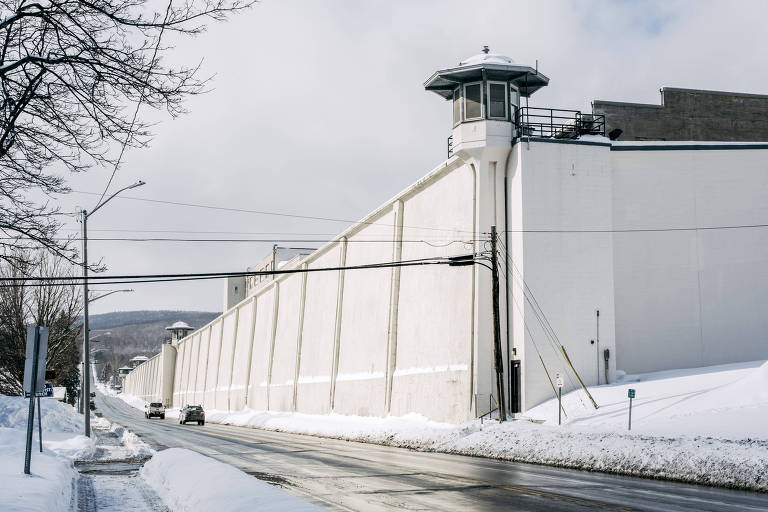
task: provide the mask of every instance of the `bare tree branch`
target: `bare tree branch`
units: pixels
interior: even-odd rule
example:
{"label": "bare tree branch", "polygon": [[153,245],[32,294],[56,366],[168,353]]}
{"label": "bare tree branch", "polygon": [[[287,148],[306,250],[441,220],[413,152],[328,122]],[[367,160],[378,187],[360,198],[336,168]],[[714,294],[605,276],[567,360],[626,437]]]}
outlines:
{"label": "bare tree branch", "polygon": [[199,77],[199,66],[167,67],[162,58],[172,47],[160,44],[164,30],[191,37],[205,30],[205,20],[221,21],[230,14],[249,7],[254,0],[172,0],[167,9],[153,10],[155,3],[148,0],[50,0],[34,2],[23,0],[0,0],[0,231],[19,238],[12,244],[0,243],[0,261],[19,263],[21,253],[13,249],[42,247],[74,263],[76,255],[67,242],[53,238],[62,221],[57,207],[30,199],[36,191],[49,197],[68,192],[64,178],[50,169],[82,172],[95,165],[117,167],[125,147],[145,147],[151,138],[150,124],[137,116],[139,104],[177,116],[184,113],[183,103],[187,97],[203,92],[207,79]]}

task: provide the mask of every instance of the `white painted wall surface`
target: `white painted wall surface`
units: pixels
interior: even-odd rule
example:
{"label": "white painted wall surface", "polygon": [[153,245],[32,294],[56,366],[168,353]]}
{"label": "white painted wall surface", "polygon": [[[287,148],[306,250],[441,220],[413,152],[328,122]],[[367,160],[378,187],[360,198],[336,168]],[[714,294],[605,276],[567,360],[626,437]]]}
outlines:
{"label": "white painted wall surface", "polygon": [[278,282],[261,291],[257,297],[256,316],[247,401],[248,407],[257,410],[268,410],[267,395],[268,375],[272,344],[273,330],[273,321],[275,298]]}
{"label": "white painted wall surface", "polygon": [[[406,267],[401,269],[397,328],[396,364],[393,377],[391,415],[401,415],[418,410],[426,416],[457,422],[472,416],[473,314],[473,267],[434,266],[430,267]],[[402,260],[408,260],[436,256],[449,256],[472,253],[474,243],[474,213],[472,209],[475,177],[471,167],[465,165],[440,179],[418,194],[404,201]],[[406,241],[435,238],[437,232],[443,239],[437,246]],[[439,208],[439,204],[467,205],[463,208]]]}
{"label": "white painted wall surface", "polygon": [[[603,357],[589,341],[596,338],[596,311],[600,309],[600,352],[607,347],[611,352],[609,379],[614,380],[615,342],[613,288],[612,205],[610,147],[559,142],[518,142],[510,164],[510,197],[515,205],[510,209],[511,243],[510,279],[514,285],[510,314],[515,318],[514,329],[515,347],[522,347],[524,386],[524,409],[529,408],[551,397],[553,393],[549,378],[554,379],[557,371],[565,377],[566,390],[578,386],[555,342],[550,342],[523,293],[523,280],[528,286],[585,384],[596,384],[598,368],[604,383]],[[590,229],[610,231],[606,234],[576,232]],[[548,378],[539,358],[539,353],[550,374]]]}
{"label": "white painted wall surface", "polygon": [[[330,412],[331,373],[333,368],[336,306],[339,276],[338,271],[307,274],[306,293],[306,301],[303,321],[302,346],[300,357],[296,407],[298,411],[313,414],[321,414]],[[339,266],[340,245],[337,245],[313,261],[310,267],[318,268]]]}
{"label": "white painted wall surface", "polygon": [[[768,303],[768,230],[763,228],[616,233],[614,244],[618,363],[620,369],[631,372],[702,366],[768,358],[768,316],[763,313],[763,305]],[[616,151],[611,152],[614,176],[613,195],[614,223],[616,229],[696,228],[764,224],[768,218],[768,150],[698,150]]]}
{"label": "white painted wall surface", "polygon": [[280,298],[277,313],[277,322],[269,383],[268,404],[268,409],[278,411],[291,411],[293,402],[293,389],[295,376],[296,358],[296,347],[298,335],[298,322],[300,302],[300,288],[303,277],[297,273],[280,280]]}

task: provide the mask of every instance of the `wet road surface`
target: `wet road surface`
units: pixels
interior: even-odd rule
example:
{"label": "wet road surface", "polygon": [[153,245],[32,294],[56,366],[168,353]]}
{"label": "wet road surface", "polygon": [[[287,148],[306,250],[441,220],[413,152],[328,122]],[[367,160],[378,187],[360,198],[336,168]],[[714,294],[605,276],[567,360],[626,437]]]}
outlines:
{"label": "wet road surface", "polygon": [[103,416],[128,428],[154,448],[181,447],[191,449],[229,464],[329,510],[380,511],[404,510],[443,511],[598,511],[602,510],[683,511],[768,511],[768,494],[764,494],[628,477],[466,456],[419,452],[398,448],[207,423],[203,426],[178,424],[177,418],[146,420],[142,413],[116,398],[98,394],[96,403]]}

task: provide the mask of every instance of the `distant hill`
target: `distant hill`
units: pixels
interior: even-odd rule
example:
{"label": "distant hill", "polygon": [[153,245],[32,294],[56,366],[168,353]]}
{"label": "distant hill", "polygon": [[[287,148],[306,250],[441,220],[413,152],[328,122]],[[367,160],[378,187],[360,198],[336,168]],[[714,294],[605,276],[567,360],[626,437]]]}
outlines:
{"label": "distant hill", "polygon": [[138,355],[151,357],[160,351],[161,345],[164,341],[170,340],[170,334],[165,328],[177,321],[184,321],[196,330],[214,320],[222,313],[215,312],[179,311],[159,311],[131,311],[89,315],[93,351],[98,351],[94,357],[100,363],[97,367],[97,371],[101,371],[104,363],[109,363],[112,370],[127,365],[130,359]]}
{"label": "distant hill", "polygon": [[159,322],[168,322],[167,326],[175,322],[181,320],[196,328],[201,327],[221,314],[216,312],[179,311],[165,310],[142,310],[138,311],[128,311],[89,315],[90,329],[106,329],[123,326]]}

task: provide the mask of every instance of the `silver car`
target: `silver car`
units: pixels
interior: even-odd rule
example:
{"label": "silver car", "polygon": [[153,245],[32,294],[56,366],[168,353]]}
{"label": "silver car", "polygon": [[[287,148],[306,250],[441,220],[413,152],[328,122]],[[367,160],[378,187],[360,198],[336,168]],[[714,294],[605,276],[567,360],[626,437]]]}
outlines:
{"label": "silver car", "polygon": [[163,404],[159,402],[152,402],[145,406],[145,417],[150,420],[153,416],[157,416],[161,419],[165,419],[165,408]]}

